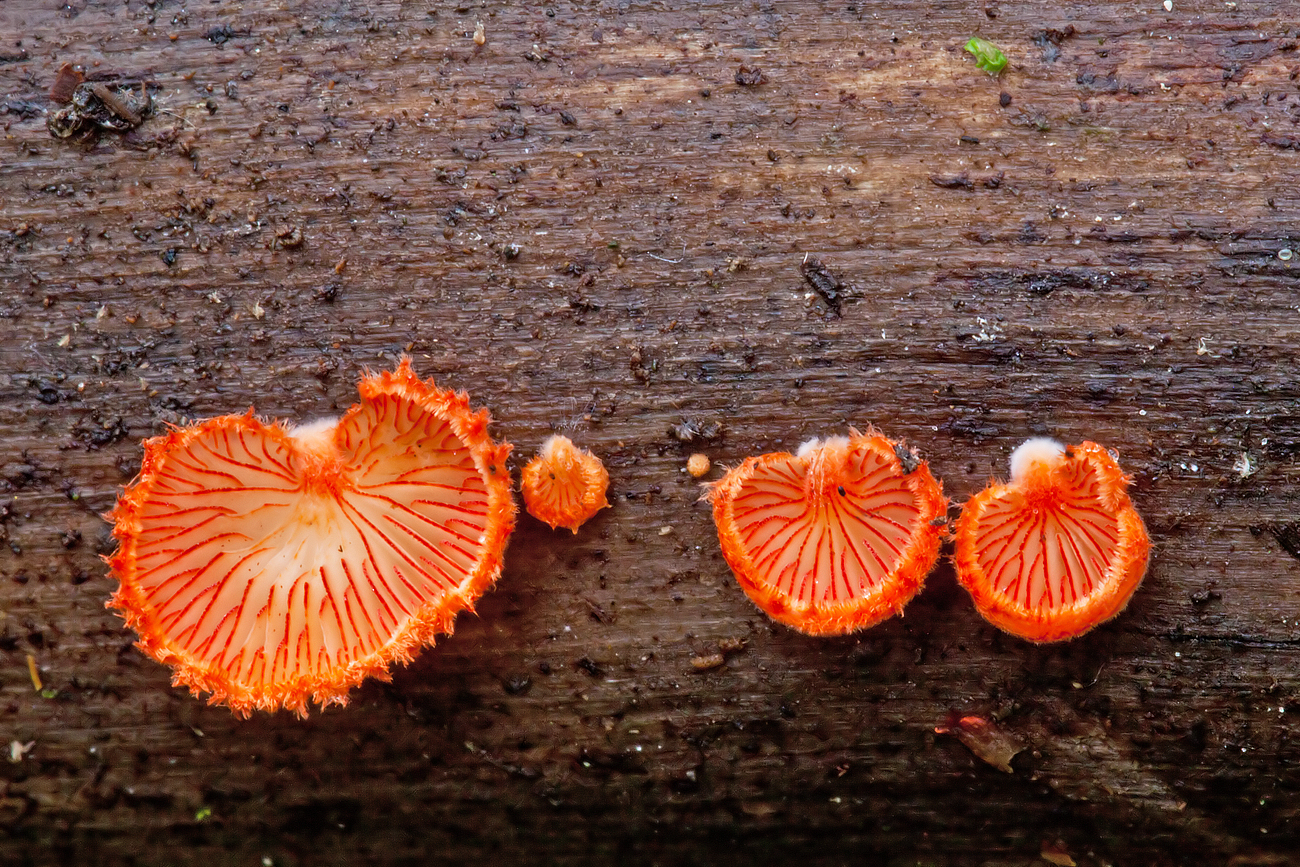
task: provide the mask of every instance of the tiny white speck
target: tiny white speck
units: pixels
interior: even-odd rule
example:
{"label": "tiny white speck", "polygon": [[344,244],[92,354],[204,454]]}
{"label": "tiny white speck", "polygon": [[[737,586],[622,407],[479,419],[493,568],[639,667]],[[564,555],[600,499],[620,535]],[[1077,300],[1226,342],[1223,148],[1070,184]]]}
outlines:
{"label": "tiny white speck", "polygon": [[1181,658],[1181,652],[1177,652],[1176,650],[1175,655],[1176,658]]}
{"label": "tiny white speck", "polygon": [[1173,8],[1173,4],[1172,0],[1164,0],[1163,7],[1166,12],[1172,12]]}
{"label": "tiny white speck", "polygon": [[1139,410],[1139,415],[1141,416],[1145,416],[1147,415],[1147,411],[1143,409],[1144,410]]}
{"label": "tiny white speck", "polygon": [[1293,251],[1288,248],[1281,248],[1277,254],[1277,258],[1282,261],[1290,261],[1293,256]]}

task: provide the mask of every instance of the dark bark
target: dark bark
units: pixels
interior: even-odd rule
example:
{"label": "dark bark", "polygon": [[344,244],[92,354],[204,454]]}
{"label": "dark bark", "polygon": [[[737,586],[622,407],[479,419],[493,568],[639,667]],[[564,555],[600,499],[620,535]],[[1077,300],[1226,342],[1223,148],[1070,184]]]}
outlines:
{"label": "dark bark", "polygon": [[[449,5],[391,0],[234,3],[7,0],[0,8],[0,535],[0,729],[28,753],[0,765],[0,861],[7,863],[399,863],[496,857],[504,863],[855,861],[877,852],[887,864],[1029,864],[1057,843],[1079,864],[1289,863],[1300,844],[1291,720],[1300,710],[1297,517],[1300,387],[1296,383],[1300,259],[1296,26],[1286,4],[1082,4],[786,3]],[[138,468],[140,439],[187,419],[243,410],[300,420],[346,409],[362,369],[389,366],[404,352],[441,384],[469,391],[523,460],[556,429],[606,457],[614,505],[573,537],[523,518],[498,587],[437,648],[328,713],[238,719],[176,690],[103,604],[113,587],[99,558],[113,546],[101,515]],[[1096,440],[1119,451],[1156,546],[1146,581],[1121,617],[1073,643],[1034,647],[986,626],[943,565],[905,615],[854,637],[816,641],[768,622],[732,581],[685,458],[702,449],[719,465],[869,423],[920,448],[956,503],[980,489],[1026,435]],[[49,91],[64,63],[84,64],[87,81],[154,83],[155,112],[134,129],[52,138]],[[954,712],[990,716],[1024,747],[1003,774],[936,729]],[[961,47],[975,33],[998,43],[1011,64],[994,80]],[[691,664],[739,637],[744,648],[704,671]],[[26,656],[37,659],[47,693],[32,690]],[[682,424],[723,429],[685,443]]]}

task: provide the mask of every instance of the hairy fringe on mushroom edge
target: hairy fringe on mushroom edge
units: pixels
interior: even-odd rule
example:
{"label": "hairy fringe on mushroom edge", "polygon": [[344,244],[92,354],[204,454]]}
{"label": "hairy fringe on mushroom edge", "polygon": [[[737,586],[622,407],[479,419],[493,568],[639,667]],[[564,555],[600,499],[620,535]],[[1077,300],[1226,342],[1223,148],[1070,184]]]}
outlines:
{"label": "hairy fringe on mushroom edge", "polygon": [[283,706],[305,717],[308,699],[322,706],[347,704],[349,690],[370,676],[387,681],[391,663],[408,663],[423,645],[432,644],[437,633],[452,633],[455,615],[462,610],[473,611],[473,602],[499,577],[504,549],[513,527],[516,512],[506,462],[512,446],[493,442],[487,434],[488,411],[470,412],[467,394],[439,389],[415,375],[408,359],[403,359],[397,371],[365,376],[359,386],[362,402],[354,405],[340,421],[340,426],[361,415],[368,403],[394,398],[409,413],[427,413],[447,424],[468,451],[481,479],[487,499],[479,559],[458,585],[421,606],[373,651],[313,673],[269,683],[238,682],[218,664],[203,658],[168,635],[152,602],[137,581],[136,548],[145,520],[145,508],[169,457],[210,432],[232,426],[238,431],[251,431],[293,456],[303,445],[282,423],[263,424],[252,414],[214,418],[146,441],[141,471],[106,518],[115,523],[114,534],[121,544],[117,553],[105,559],[122,585],[107,604],[118,611],[141,638],[138,645],[146,654],[174,668],[173,684],[189,687],[196,696],[210,692],[209,704],[227,704],[237,715],[246,717],[255,709],[271,711]]}
{"label": "hairy fringe on mushroom edge", "polygon": [[[872,431],[865,436],[852,429],[852,437],[806,442],[798,454],[774,453],[749,458],[716,482],[706,484],[704,499],[712,504],[722,552],[746,595],[771,617],[810,635],[833,635],[864,629],[901,612],[904,606],[919,591],[938,558],[939,547],[947,534],[947,501],[925,462],[909,448]],[[787,548],[805,523],[804,543],[811,539],[811,525],[821,519],[809,496],[838,514],[838,498],[858,516],[843,527],[875,521],[882,489],[886,498],[906,492],[910,502],[895,502],[894,508],[916,513],[910,530],[903,534],[901,526],[889,519],[897,539],[887,545],[891,562],[887,563],[866,539],[850,541],[845,534],[845,553],[852,547],[860,570],[829,566],[834,558],[815,558],[810,565],[802,562],[807,549],[802,544],[793,562],[790,590],[781,589],[784,578],[767,574],[773,552],[764,552],[766,543],[746,538],[762,526],[773,536],[791,534],[781,549]],[[749,522],[737,518],[737,505],[750,484],[773,484],[768,506],[747,507],[754,514]],[[803,599],[805,592],[825,595],[817,571],[828,567],[830,598]],[[856,475],[842,478],[836,474],[849,468],[851,460],[857,460]],[[859,492],[859,486],[872,479],[883,488]],[[775,527],[755,512],[770,507]],[[842,584],[847,597],[842,599],[833,591]],[[857,590],[851,572],[860,571]],[[838,491],[837,499],[820,489]],[[785,525],[776,516],[786,514]]]}

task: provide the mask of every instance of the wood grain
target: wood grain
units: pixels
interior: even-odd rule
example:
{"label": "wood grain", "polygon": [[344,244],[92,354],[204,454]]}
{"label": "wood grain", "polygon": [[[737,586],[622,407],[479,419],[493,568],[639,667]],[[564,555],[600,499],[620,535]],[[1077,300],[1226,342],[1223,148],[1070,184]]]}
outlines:
{"label": "wood grain", "polygon": [[[338,864],[499,859],[509,863],[741,863],[1032,864],[1057,843],[1078,864],[1287,864],[1300,846],[1293,719],[1300,710],[1298,593],[1300,96],[1293,7],[1269,2],[1147,4],[707,2],[443,4],[421,0],[9,1],[0,6],[0,530],[0,729],[21,755],[0,765],[0,862],[20,864]],[[340,711],[238,720],[175,689],[103,605],[113,587],[98,557],[113,547],[102,514],[139,466],[139,440],[185,420],[255,407],[264,416],[306,420],[346,409],[361,371],[390,366],[406,352],[421,372],[489,407],[520,464],[555,430],[606,457],[615,505],[574,536],[523,520],[498,587],[450,638]],[[919,446],[957,504],[982,487],[1028,434],[1095,440],[1118,450],[1156,547],[1148,577],[1124,615],[1076,642],[1036,648],[984,625],[945,564],[903,617],[843,639],[810,640],[767,621],[734,585],[685,458],[700,449],[720,465],[868,423]],[[155,82],[157,112],[129,133],[58,141],[47,132],[48,91],[63,63],[81,64],[91,79]],[[953,713],[987,715],[1023,748],[1003,774],[936,729]],[[1012,62],[996,80],[960,48],[975,33],[998,43]],[[800,270],[809,256],[842,284],[839,315]],[[724,425],[714,439],[681,443],[682,422]],[[35,657],[47,694],[33,691],[26,655]],[[727,641],[726,665],[696,669]]]}

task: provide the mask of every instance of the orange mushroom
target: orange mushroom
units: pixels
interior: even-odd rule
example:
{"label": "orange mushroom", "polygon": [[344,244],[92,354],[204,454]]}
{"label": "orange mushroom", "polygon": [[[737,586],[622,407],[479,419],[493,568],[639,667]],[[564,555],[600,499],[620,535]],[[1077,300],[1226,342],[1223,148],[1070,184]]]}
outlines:
{"label": "orange mushroom", "polygon": [[1019,446],[1011,455],[1011,481],[1007,484],[991,484],[965,504],[956,529],[956,563],[959,582],[970,592],[981,615],[998,628],[1034,642],[1052,642],[1076,637],[1122,612],[1145,574],[1150,542],[1144,526],[1126,491],[1131,479],[1123,474],[1114,456],[1092,441],[1069,447],[1050,439],[1034,438]]}
{"label": "orange mushroom", "polygon": [[420,379],[404,359],[395,372],[366,376],[359,385],[360,401],[339,418],[296,427],[261,422],[250,412],[213,418],[146,441],[142,471],[108,517],[121,546],[108,562],[121,585],[109,603],[138,634],[143,651],[174,669],[174,681],[245,717],[254,709],[271,711],[283,706],[305,717],[309,699],[321,705],[346,704],[348,691],[370,675],[386,680],[391,662],[408,663],[421,646],[452,630],[455,614],[469,607],[497,579],[516,512],[506,462],[511,446],[489,438],[487,411],[470,412],[467,398]]}
{"label": "orange mushroom", "polygon": [[749,458],[708,488],[723,554],[748,597],[771,617],[810,635],[834,635],[864,629],[900,611],[920,589],[935,563],[946,531],[947,501],[927,465],[912,449],[870,431],[866,436],[852,430],[852,436],[809,440],[796,454],[774,453]]}
{"label": "orange mushroom", "polygon": [[578,448],[566,436],[556,435],[547,439],[539,452],[524,468],[521,475],[524,501],[528,513],[555,529],[562,526],[576,534],[580,526],[602,509],[609,507],[606,497],[609,479],[608,473],[599,458],[587,450]]}

